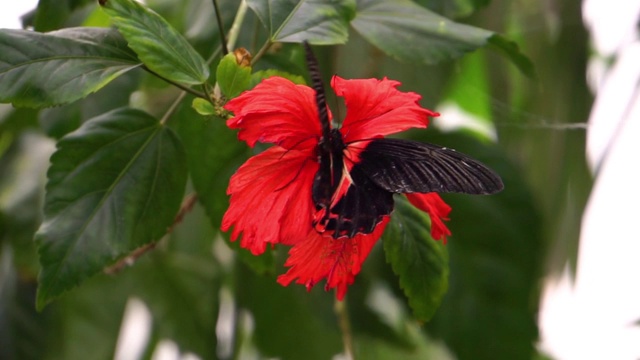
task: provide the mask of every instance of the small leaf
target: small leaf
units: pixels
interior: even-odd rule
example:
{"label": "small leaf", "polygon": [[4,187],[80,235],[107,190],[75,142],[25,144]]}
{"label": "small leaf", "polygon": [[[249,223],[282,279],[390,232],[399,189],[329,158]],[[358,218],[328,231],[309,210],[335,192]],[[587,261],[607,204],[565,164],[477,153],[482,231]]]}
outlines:
{"label": "small leaf", "polygon": [[172,27],[167,21],[155,12],[132,0],[102,0],[101,4],[106,13],[112,18],[114,24],[127,40],[131,48],[136,52],[147,68],[165,78],[180,83],[191,85],[197,85],[206,82],[209,76],[209,70],[204,60],[179,32]]}
{"label": "small leaf", "polygon": [[239,65],[234,54],[229,53],[222,58],[217,68],[216,74],[216,78],[223,94],[229,99],[234,98],[249,87],[251,76],[251,67],[243,66]]}
{"label": "small leaf", "polygon": [[134,53],[128,48],[124,39],[114,29],[94,28],[71,28],[45,34],[29,31],[4,29],[0,31],[0,102],[12,102],[15,106],[34,107],[46,107],[72,102],[98,90],[120,75],[141,65]]}
{"label": "small leaf", "polygon": [[204,116],[216,114],[216,111],[211,102],[201,98],[195,98],[192,102],[192,108],[196,110],[200,115],[204,115]]}
{"label": "small leaf", "polygon": [[76,131],[61,139],[51,160],[45,197],[44,220],[36,236],[42,270],[39,277],[37,307],[41,309],[56,296],[73,287],[140,246],[158,240],[172,223],[183,196],[187,173],[185,152],[177,136],[151,116],[139,110],[121,108],[89,120]]}
{"label": "small leaf", "polygon": [[285,78],[291,81],[296,84],[305,85],[306,83],[304,77],[286,72],[274,69],[269,69],[265,70],[261,70],[254,73],[251,77],[251,82],[249,88],[253,88],[263,80],[275,76],[277,76]]}
{"label": "small leaf", "polygon": [[392,2],[381,0],[359,0],[355,19],[350,24],[365,38],[388,55],[404,62],[431,64],[460,57],[466,53],[490,44],[504,54],[526,75],[531,76],[533,67],[527,58],[519,52],[516,46],[493,32],[475,27],[454,22],[444,17],[430,11],[408,0],[399,0]]}
{"label": "small leaf", "polygon": [[353,16],[355,5],[355,0],[339,0],[335,1],[319,0],[288,0],[282,1],[260,0],[247,0],[248,6],[253,10],[269,32],[271,41],[276,42],[296,42],[309,41],[310,43],[327,45],[332,44],[344,44],[348,38],[348,22]]}
{"label": "small leaf", "polygon": [[432,239],[429,233],[429,216],[411,205],[406,198],[397,196],[396,201],[396,207],[391,220],[383,236],[383,242],[386,259],[391,265],[395,274],[400,277],[400,285],[408,299],[415,316],[419,319],[426,321],[433,316],[446,292],[448,284],[448,265],[447,254],[443,244]]}

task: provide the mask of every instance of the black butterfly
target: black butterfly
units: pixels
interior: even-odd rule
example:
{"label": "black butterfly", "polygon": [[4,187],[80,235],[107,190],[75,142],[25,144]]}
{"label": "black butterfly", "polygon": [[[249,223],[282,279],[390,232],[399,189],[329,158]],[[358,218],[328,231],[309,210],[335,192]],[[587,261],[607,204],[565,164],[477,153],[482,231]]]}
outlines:
{"label": "black butterfly", "polygon": [[[317,211],[324,210],[324,215],[313,223],[316,228],[332,231],[334,239],[343,236],[352,237],[359,233],[367,234],[372,232],[377,224],[382,221],[383,217],[391,213],[394,205],[393,193],[409,193],[448,192],[472,194],[491,194],[501,191],[504,186],[499,176],[483,164],[454,150],[416,141],[388,138],[378,138],[371,140],[360,154],[360,160],[347,174],[343,165],[343,151],[346,145],[339,130],[331,127],[328,117],[324,89],[319,72],[317,62],[309,45],[305,42],[306,57],[318,108],[319,118],[322,128],[322,137],[318,143],[319,169],[315,176],[312,191],[313,200]],[[333,201],[340,184],[348,177],[352,184],[337,202]]]}

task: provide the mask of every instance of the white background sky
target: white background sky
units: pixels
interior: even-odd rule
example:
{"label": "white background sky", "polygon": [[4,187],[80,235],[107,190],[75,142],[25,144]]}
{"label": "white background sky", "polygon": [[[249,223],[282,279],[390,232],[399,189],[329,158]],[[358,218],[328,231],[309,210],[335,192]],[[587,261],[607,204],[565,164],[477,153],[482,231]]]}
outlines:
{"label": "white background sky", "polygon": [[36,7],[38,0],[30,0],[8,1],[5,0],[3,4],[0,7],[0,28],[10,28],[17,29],[21,28],[20,19],[19,21],[20,16]]}

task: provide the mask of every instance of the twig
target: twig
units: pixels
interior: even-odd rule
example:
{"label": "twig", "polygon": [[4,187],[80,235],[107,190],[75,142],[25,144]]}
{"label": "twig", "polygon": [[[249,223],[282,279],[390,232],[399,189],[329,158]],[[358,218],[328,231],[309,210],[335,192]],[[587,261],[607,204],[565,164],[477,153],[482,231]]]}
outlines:
{"label": "twig", "polygon": [[[139,258],[157,246],[157,242],[153,242],[144,245],[136,249],[127,256],[123,258],[113,265],[104,269],[104,273],[111,275],[117,274],[125,268],[125,267],[133,265]],[[186,196],[171,226],[167,230],[166,234],[170,234],[173,230],[175,226],[182,222],[184,217],[193,207],[197,199],[197,195],[193,193]]]}
{"label": "twig", "polygon": [[221,15],[219,8],[218,3],[216,0],[212,0],[218,25],[218,26],[221,42],[223,56],[229,53],[227,46],[225,33]]}
{"label": "twig", "polygon": [[345,350],[345,354],[348,360],[354,360],[353,345],[353,340],[350,323],[348,311],[345,297],[342,301],[335,299],[334,306],[334,310],[338,318],[339,325]]}
{"label": "twig", "polygon": [[155,72],[144,65],[141,67],[146,71],[163,80],[179,88],[184,91],[201,98],[206,99],[206,94],[200,92],[166,78]]}

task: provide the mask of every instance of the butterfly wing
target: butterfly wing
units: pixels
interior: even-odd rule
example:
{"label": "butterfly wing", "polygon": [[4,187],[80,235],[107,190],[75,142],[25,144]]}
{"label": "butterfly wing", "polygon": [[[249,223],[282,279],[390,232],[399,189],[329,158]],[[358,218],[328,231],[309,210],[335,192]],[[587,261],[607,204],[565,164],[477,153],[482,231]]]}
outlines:
{"label": "butterfly wing", "polygon": [[504,186],[499,176],[480,162],[454,150],[430,144],[408,140],[388,138],[378,138],[370,141],[366,147],[360,154],[360,162],[353,168],[358,167],[378,186],[393,193],[409,193],[448,192],[472,194],[491,194],[501,191]]}

